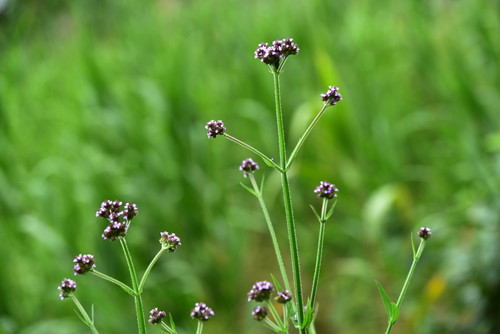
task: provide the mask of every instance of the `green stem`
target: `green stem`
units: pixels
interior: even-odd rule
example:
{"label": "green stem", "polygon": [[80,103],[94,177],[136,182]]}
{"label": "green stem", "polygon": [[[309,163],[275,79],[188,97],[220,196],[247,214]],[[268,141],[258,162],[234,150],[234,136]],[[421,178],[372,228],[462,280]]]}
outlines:
{"label": "green stem", "polygon": [[295,292],[298,317],[299,329],[300,334],[306,334],[307,330],[302,327],[304,316],[303,303],[302,286],[300,272],[300,266],[298,245],[295,226],[289,182],[285,167],[286,165],[286,157],[285,138],[281,105],[280,87],[279,78],[279,73],[273,72],[275,96],[276,117],[277,121],[279,150],[280,158],[281,175],[284,204],[287,224],[288,236],[290,246],[293,277]]}
{"label": "green stem", "polygon": [[139,334],[143,334],[147,333],[141,295],[139,291],[139,287],[136,272],[126,240],[123,238],[119,238],[120,243],[122,247],[130,273],[133,288],[135,293],[134,297],[138,326]]}
{"label": "green stem", "polygon": [[282,168],[276,164],[273,160],[258,150],[246,143],[226,133],[224,133],[225,138],[226,138],[235,143],[247,149],[261,157],[265,162],[268,165],[272,167],[281,172],[282,172]]}
{"label": "green stem", "polygon": [[267,301],[266,303],[269,310],[270,310],[277,325],[280,329],[280,332],[282,332],[284,327],[282,320],[272,302],[273,301]]}
{"label": "green stem", "polygon": [[94,269],[92,269],[91,272],[92,274],[96,275],[96,276],[108,281],[119,286],[120,287],[133,297],[135,295],[135,291],[127,285],[124,283],[112,277],[105,274]]}
{"label": "green stem", "polygon": [[99,334],[94,324],[94,323],[93,319],[91,319],[86,311],[81,304],[77,298],[77,297],[72,294],[70,296],[80,312],[80,313],[85,320],[85,322],[89,327],[94,334]]}
{"label": "green stem", "polygon": [[282,277],[284,283],[287,290],[291,291],[290,285],[284,264],[279,245],[275,232],[272,221],[263,198],[261,190],[257,184],[253,174],[248,174],[256,194],[263,213],[268,226],[278,263]]}
{"label": "green stem", "polygon": [[[414,256],[413,261],[405,281],[403,285],[403,287],[396,303],[397,308],[399,309],[403,301],[411,280],[417,264],[424,250],[425,246],[425,239],[421,238],[419,246],[417,251]],[[395,322],[392,322],[390,320],[387,328],[385,334],[389,334],[391,332],[393,325],[394,327]]]}
{"label": "green stem", "polygon": [[318,242],[316,261],[312,287],[311,298],[311,307],[314,309],[315,302],[319,280],[320,270],[322,260],[324,243],[324,238],[326,222],[326,215],[328,199],[324,198],[323,201],[321,213],[320,228]]}
{"label": "green stem", "polygon": [[203,323],[202,321],[198,321],[197,330],[196,329],[196,334],[202,334],[203,330]]}
{"label": "green stem", "polygon": [[158,260],[166,249],[167,248],[162,247],[152,260],[144,273],[140,282],[138,289],[139,294],[141,294],[143,290],[143,288],[148,276],[150,273],[154,265]]}
{"label": "green stem", "polygon": [[310,124],[302,136],[299,140],[291,154],[284,170],[288,170],[291,166],[295,159],[299,151],[304,143],[306,139],[313,129],[325,111],[327,107],[326,103],[323,107]]}

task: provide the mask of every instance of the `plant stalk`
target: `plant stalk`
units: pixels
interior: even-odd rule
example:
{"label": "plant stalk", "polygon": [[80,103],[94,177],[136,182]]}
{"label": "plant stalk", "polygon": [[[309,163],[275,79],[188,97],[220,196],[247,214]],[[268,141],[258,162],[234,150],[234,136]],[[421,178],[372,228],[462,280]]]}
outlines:
{"label": "plant stalk", "polygon": [[316,260],[311,296],[311,307],[314,309],[315,302],[318,286],[321,265],[323,253],[324,243],[324,238],[326,222],[326,215],[327,209],[328,199],[324,198],[323,200],[320,221],[320,230],[319,232],[318,243]]}
{"label": "plant stalk", "polygon": [[108,281],[119,286],[120,287],[133,297],[135,295],[135,291],[127,285],[124,283],[112,277],[105,274],[94,269],[92,269],[91,272],[92,274],[96,275],[96,276]]}
{"label": "plant stalk", "polygon": [[77,298],[77,297],[72,294],[70,296],[80,312],[86,323],[94,334],[99,334],[99,333],[94,324],[94,323],[93,319],[90,318],[86,311]]}

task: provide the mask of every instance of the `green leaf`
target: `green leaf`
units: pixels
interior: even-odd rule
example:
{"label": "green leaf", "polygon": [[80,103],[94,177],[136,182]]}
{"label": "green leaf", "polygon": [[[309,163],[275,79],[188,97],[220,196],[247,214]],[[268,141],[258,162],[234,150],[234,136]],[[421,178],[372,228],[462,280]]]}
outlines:
{"label": "green leaf", "polygon": [[397,305],[393,302],[391,302],[391,308],[392,312],[389,320],[391,324],[395,324],[398,319],[399,315],[399,310]]}
{"label": "green leaf", "polygon": [[241,186],[251,193],[252,194],[257,197],[259,197],[259,195],[254,191],[255,190],[247,186],[241,182],[240,181]]}
{"label": "green leaf", "polygon": [[389,319],[392,319],[393,315],[393,307],[389,298],[387,294],[381,284],[377,281],[375,281],[376,283],[387,313]]}
{"label": "green leaf", "polygon": [[416,252],[413,238],[413,234],[411,233],[410,232],[410,237],[412,248],[413,255],[413,259],[415,259],[416,255]]}
{"label": "green leaf", "polygon": [[337,199],[336,198],[330,209],[325,218],[325,220],[328,220],[332,215],[334,211],[334,207],[335,208],[337,203]]}
{"label": "green leaf", "polygon": [[319,214],[317,212],[315,208],[311,205],[310,206],[314,214],[320,223],[321,223],[321,218]]}
{"label": "green leaf", "polygon": [[271,274],[271,277],[275,286],[277,291],[282,291],[282,288],[280,284],[273,274]]}
{"label": "green leaf", "polygon": [[313,312],[311,304],[311,300],[308,298],[306,306],[306,311],[305,309],[304,318],[301,327],[303,329],[308,329],[310,326],[313,320]]}
{"label": "green leaf", "polygon": [[172,316],[170,312],[169,314],[169,318],[170,326],[175,334],[176,331],[175,328],[175,324]]}
{"label": "green leaf", "polygon": [[264,188],[265,175],[263,175],[261,181],[261,183],[259,191],[262,195],[262,192]]}
{"label": "green leaf", "polygon": [[83,316],[79,311],[75,309],[76,310],[74,310],[80,320],[85,324],[90,327],[92,327],[92,324],[86,321]]}

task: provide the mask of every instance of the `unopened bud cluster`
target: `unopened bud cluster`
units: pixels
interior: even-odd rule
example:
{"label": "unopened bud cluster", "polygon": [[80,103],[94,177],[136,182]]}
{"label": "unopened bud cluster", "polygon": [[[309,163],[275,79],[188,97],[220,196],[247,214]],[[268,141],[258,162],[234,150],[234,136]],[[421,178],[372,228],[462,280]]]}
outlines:
{"label": "unopened bud cluster", "polygon": [[325,181],[321,181],[319,186],[316,187],[314,191],[317,195],[317,196],[322,198],[331,199],[338,196],[338,193],[337,195],[338,190],[335,185]]}
{"label": "unopened bud cluster", "polygon": [[226,128],[225,129],[224,124],[221,120],[215,121],[216,120],[212,120],[207,123],[205,127],[207,130],[207,136],[210,138],[215,138],[219,135],[223,135]]}
{"label": "unopened bud cluster", "polygon": [[138,210],[136,204],[130,203],[126,203],[122,209],[122,201],[113,201],[107,200],[102,203],[100,208],[96,213],[96,217],[100,217],[107,220],[108,224],[102,234],[103,239],[114,241],[121,237],[125,237],[131,221],[134,217],[138,215]]}
{"label": "unopened bud cluster", "polygon": [[75,291],[77,287],[76,282],[70,279],[65,278],[58,287],[59,291],[60,289],[60,293],[59,295],[61,300],[62,300],[68,297]]}
{"label": "unopened bud cluster", "polygon": [[244,160],[239,168],[244,173],[244,177],[248,177],[248,173],[252,173],[257,170],[259,169],[259,168],[258,164],[253,161],[251,158]]}
{"label": "unopened bud cluster", "polygon": [[169,252],[175,252],[178,246],[181,245],[181,241],[179,237],[176,236],[175,233],[170,234],[167,232],[161,232],[160,235],[161,235],[160,240],[159,240],[163,248],[167,250]]}
{"label": "unopened bud cluster", "polygon": [[204,303],[200,302],[196,303],[194,308],[191,313],[191,317],[194,319],[201,321],[207,321],[215,315],[214,311]]}
{"label": "unopened bud cluster", "polygon": [[272,65],[273,67],[278,68],[280,64],[280,62],[285,60],[289,56],[298,54],[300,48],[294,43],[292,38],[286,38],[282,40],[277,40],[273,41],[272,45],[268,47],[268,43],[260,43],[258,47],[254,53],[255,54],[255,58],[268,65]]}

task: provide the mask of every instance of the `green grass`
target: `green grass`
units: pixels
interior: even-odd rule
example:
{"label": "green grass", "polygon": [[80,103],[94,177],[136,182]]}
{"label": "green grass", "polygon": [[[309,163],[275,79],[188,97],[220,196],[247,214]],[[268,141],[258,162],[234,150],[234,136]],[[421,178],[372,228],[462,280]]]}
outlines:
{"label": "green grass", "polygon": [[[374,280],[379,279],[394,300],[411,262],[409,235],[425,224],[434,230],[392,333],[495,333],[500,327],[496,317],[500,277],[499,228],[500,78],[499,5],[497,1],[278,1],[113,1],[94,4],[84,1],[40,4],[36,1],[15,2],[0,24],[0,259],[0,333],[85,333],[69,302],[59,302],[56,287],[64,277],[71,277],[72,257],[79,253],[95,253],[99,270],[117,276],[128,277],[119,246],[101,239],[103,224],[93,216],[103,199],[120,199],[137,203],[140,211],[128,236],[137,268],[144,268],[158,248],[159,231],[176,232],[184,243],[177,253],[163,256],[147,284],[143,302],[147,310],[157,306],[172,313],[179,327],[192,331],[196,327],[188,312],[201,299],[213,308],[217,315],[205,327],[205,333],[258,333],[263,329],[251,320],[245,295],[254,282],[278,273],[264,222],[255,199],[238,185],[242,178],[237,166],[250,155],[224,139],[208,140],[203,127],[209,119],[223,119],[229,132],[272,156],[277,156],[271,75],[252,55],[258,43],[292,36],[302,51],[289,60],[282,81],[285,121],[290,142],[293,146],[308,122],[322,106],[318,96],[333,84],[341,87],[344,100],[328,112],[311,135],[291,172],[305,288],[312,278],[317,227],[308,203],[319,203],[312,191],[321,179],[335,183],[341,191],[336,213],[326,230],[324,263],[320,280],[318,333],[382,333],[386,319]],[[96,322],[102,333],[127,333],[135,326],[133,300],[114,287],[91,277],[77,277],[79,299],[88,307],[95,304]],[[260,164],[267,179],[266,199],[282,238],[286,236],[285,224],[280,224],[281,204],[278,175]]]}

